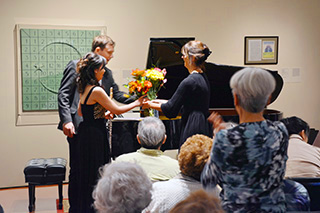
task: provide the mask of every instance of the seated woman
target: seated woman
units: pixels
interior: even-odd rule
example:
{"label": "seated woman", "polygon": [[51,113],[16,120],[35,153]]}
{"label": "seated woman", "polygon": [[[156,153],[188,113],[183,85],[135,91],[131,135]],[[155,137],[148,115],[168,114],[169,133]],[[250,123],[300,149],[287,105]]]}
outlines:
{"label": "seated woman", "polygon": [[151,194],[152,184],[148,177],[144,171],[139,165],[133,163],[125,162],[127,163],[122,162],[118,163],[107,164],[103,167],[101,171],[101,177],[98,182],[93,193],[94,202],[94,206],[98,213],[135,213],[140,212],[150,203],[151,199]]}
{"label": "seated woman", "polygon": [[[203,135],[198,134],[188,138],[184,144],[181,147],[178,157],[179,164],[181,172],[178,176],[168,181],[162,181],[154,183],[153,184],[152,201],[148,207],[143,212],[159,212],[163,213],[167,212],[175,206],[179,202],[183,200],[188,197],[190,193],[197,190],[202,189],[202,184],[201,186],[200,179],[201,173],[207,161],[211,150],[213,139]],[[218,192],[214,194],[218,195]]]}
{"label": "seated woman", "polygon": [[320,177],[320,148],[309,144],[308,143],[310,128],[307,122],[295,116],[285,118],[281,120],[287,128],[289,136],[288,155],[288,160],[286,166],[286,172],[285,177]]}
{"label": "seated woman", "polygon": [[224,210],[228,212],[286,212],[285,196],[283,189],[283,181],[287,157],[288,135],[286,128],[281,122],[273,122],[264,119],[263,114],[264,109],[271,97],[271,95],[275,88],[275,81],[271,74],[263,69],[255,68],[246,68],[239,71],[233,75],[230,81],[230,85],[233,93],[235,108],[239,116],[239,125],[229,129],[223,129],[223,122],[220,115],[213,113],[209,118],[215,128],[221,129],[215,137],[213,148],[211,152],[210,158],[202,173],[201,180],[202,184],[206,189],[213,188],[218,184],[222,189],[220,195]]}

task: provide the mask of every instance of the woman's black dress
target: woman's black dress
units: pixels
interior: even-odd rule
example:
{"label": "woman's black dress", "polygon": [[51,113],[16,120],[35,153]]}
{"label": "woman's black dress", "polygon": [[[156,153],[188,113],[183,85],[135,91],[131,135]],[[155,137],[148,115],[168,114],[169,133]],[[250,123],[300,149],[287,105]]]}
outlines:
{"label": "woman's black dress", "polygon": [[106,129],[106,122],[104,114],[106,110],[98,103],[91,105],[86,104],[88,99],[91,94],[94,86],[89,92],[85,100],[84,104],[81,104],[81,109],[83,118],[83,122],[80,124],[78,133],[79,153],[80,155],[78,159],[80,159],[79,166],[79,193],[80,191],[78,205],[79,203],[79,209],[81,213],[95,212],[92,206],[93,202],[92,193],[95,185],[96,185],[99,175],[99,168],[110,161],[110,157],[109,148]]}
{"label": "woman's black dress", "polygon": [[170,100],[166,103],[161,105],[162,111],[166,117],[171,118],[176,117],[181,110],[182,115],[181,122],[181,132],[180,136],[179,147],[184,143],[187,138],[195,134],[203,134],[212,137],[212,131],[211,126],[208,122],[207,119],[209,115],[210,89],[209,81],[204,73],[192,73],[180,83],[180,84]]}

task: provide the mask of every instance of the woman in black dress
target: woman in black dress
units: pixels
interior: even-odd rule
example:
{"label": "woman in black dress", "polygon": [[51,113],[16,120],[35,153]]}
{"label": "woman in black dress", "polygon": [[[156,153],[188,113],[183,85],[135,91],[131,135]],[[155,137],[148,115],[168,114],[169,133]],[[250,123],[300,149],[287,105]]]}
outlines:
{"label": "woman in black dress", "polygon": [[108,110],[114,114],[121,114],[135,107],[141,106],[143,98],[141,98],[130,104],[121,106],[116,105],[108,96],[103,88],[101,88],[98,82],[102,79],[105,69],[106,62],[105,58],[94,53],[88,53],[83,59],[78,62],[77,69],[79,76],[77,82],[80,95],[80,100],[78,112],[80,116],[83,116],[83,121],[79,127],[77,143],[79,144],[79,174],[79,198],[78,203],[79,213],[95,212],[92,206],[93,202],[92,193],[93,189],[97,182],[99,168],[105,164],[110,162],[110,156],[106,128],[106,110]]}
{"label": "woman in black dress", "polygon": [[204,65],[205,61],[211,52],[206,45],[199,41],[190,41],[183,46],[181,50],[183,61],[184,59],[184,65],[189,71],[190,75],[181,82],[176,91],[170,100],[161,100],[157,99],[152,101],[145,102],[143,108],[152,108],[163,112],[166,117],[171,118],[176,117],[181,110],[182,115],[181,124],[181,132],[180,136],[179,147],[185,142],[187,138],[195,134],[203,134],[209,136],[213,135],[210,129],[210,126],[207,120],[209,114],[210,86],[207,77],[204,72]]}

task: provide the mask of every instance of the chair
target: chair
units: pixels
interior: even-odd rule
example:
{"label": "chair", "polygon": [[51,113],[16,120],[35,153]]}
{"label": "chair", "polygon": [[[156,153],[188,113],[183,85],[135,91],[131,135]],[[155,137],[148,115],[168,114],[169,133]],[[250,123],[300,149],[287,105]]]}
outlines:
{"label": "chair", "polygon": [[320,178],[310,178],[296,177],[294,178],[292,177],[287,179],[292,180],[300,183],[307,189],[310,199],[310,210],[313,211],[319,211],[320,209]]}
{"label": "chair", "polygon": [[66,167],[66,160],[62,158],[51,158],[47,159],[41,158],[38,158],[29,160],[24,170],[25,178],[25,182],[30,184],[28,185],[29,191],[29,212],[33,212],[35,209],[35,185],[47,185],[58,184],[59,202],[58,209],[62,209],[62,202],[63,198],[62,191],[62,184],[65,179]]}

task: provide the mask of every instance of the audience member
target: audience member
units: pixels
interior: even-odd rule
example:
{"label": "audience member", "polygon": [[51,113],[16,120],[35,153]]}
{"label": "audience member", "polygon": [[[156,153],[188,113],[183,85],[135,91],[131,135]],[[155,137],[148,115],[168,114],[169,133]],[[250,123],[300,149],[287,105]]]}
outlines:
{"label": "audience member", "polygon": [[309,211],[310,209],[310,198],[307,189],[301,184],[295,181],[291,180],[284,180],[284,190],[287,207],[287,211]]}
{"label": "audience member", "polygon": [[289,134],[288,159],[286,167],[286,172],[285,177],[320,177],[320,148],[311,145],[307,143],[308,141],[308,137],[310,129],[308,124],[300,118],[295,116],[287,118],[281,120],[285,125],[287,129]]}
{"label": "audience member", "polygon": [[200,182],[200,176],[204,166],[206,163],[210,154],[211,149],[212,145],[212,138],[202,135],[197,134],[188,138],[185,143],[181,146],[180,151],[178,157],[179,164],[181,172],[178,176],[168,181],[157,182],[153,184],[152,201],[149,206],[145,210],[145,212],[159,212],[163,213],[167,212],[175,206],[179,202],[186,198],[192,192],[203,188]]}
{"label": "audience member", "polygon": [[201,182],[206,189],[215,188],[217,184],[222,188],[220,195],[224,210],[228,212],[286,212],[285,196],[283,189],[283,181],[287,157],[288,134],[284,124],[278,121],[274,122],[267,120],[263,117],[263,112],[265,107],[268,103],[275,88],[275,80],[269,72],[259,68],[244,68],[233,75],[230,81],[230,86],[232,89],[235,108],[239,116],[239,125],[229,129],[223,129],[223,121],[220,115],[213,113],[209,118],[215,128],[221,129],[215,136],[213,148],[211,152],[210,159],[203,170],[201,178]]}
{"label": "audience member", "polygon": [[152,181],[159,181],[168,180],[176,176],[180,172],[179,168],[178,161],[174,159],[164,155],[160,148],[162,144],[166,141],[165,127],[162,121],[155,117],[146,117],[139,122],[138,126],[137,139],[142,147],[134,153],[123,154],[116,158],[115,162],[131,162],[136,163],[144,169],[148,176]]}
{"label": "audience member", "polygon": [[111,163],[113,164],[108,164],[103,167],[101,173],[101,177],[98,182],[93,192],[94,204],[95,209],[100,213],[139,213],[150,203],[151,199],[151,195],[152,183],[147,176],[143,170],[140,166],[133,163]]}
{"label": "audience member", "polygon": [[215,196],[209,194],[203,190],[202,189],[191,193],[186,199],[178,203],[170,212],[171,213],[193,213],[197,212],[206,213],[222,213],[224,212],[220,204],[220,200]]}

